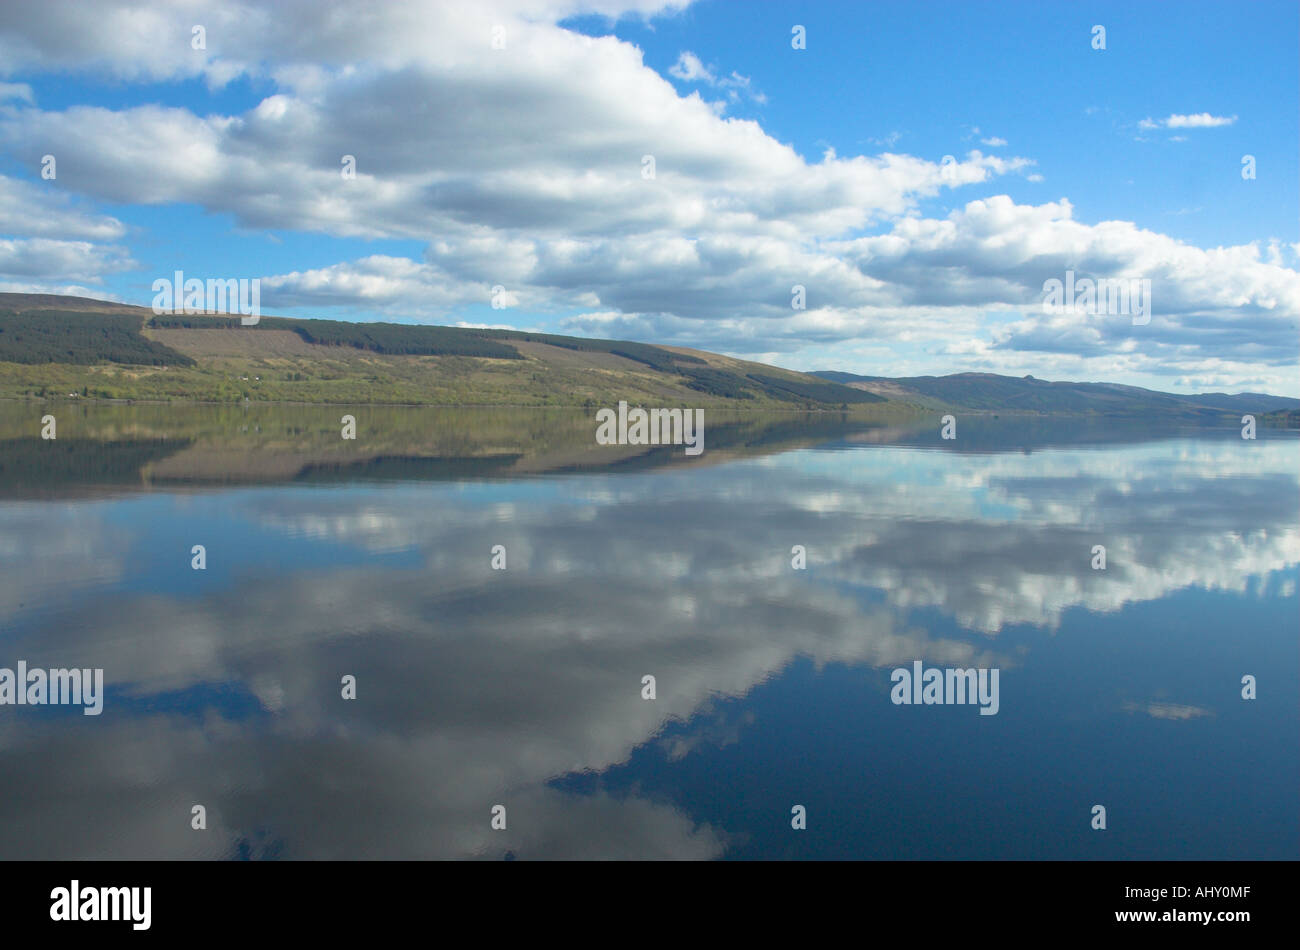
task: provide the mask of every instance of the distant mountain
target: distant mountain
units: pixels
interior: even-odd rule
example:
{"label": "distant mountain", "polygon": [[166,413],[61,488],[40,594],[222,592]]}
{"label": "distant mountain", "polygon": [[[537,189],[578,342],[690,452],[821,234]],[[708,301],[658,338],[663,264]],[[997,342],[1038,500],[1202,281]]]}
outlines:
{"label": "distant mountain", "polygon": [[1246,392],[1237,394],[1211,393],[1177,397],[1196,404],[1233,411],[1254,412],[1273,412],[1279,410],[1291,410],[1300,408],[1300,399],[1276,396],[1267,394]]}
{"label": "distant mountain", "polygon": [[834,371],[816,371],[812,375],[895,400],[933,408],[945,407],[995,411],[1058,412],[1117,414],[1160,412],[1199,415],[1216,415],[1246,413],[1260,415],[1300,409],[1300,399],[1256,393],[1179,395],[1112,383],[1056,382],[1026,376],[1021,378],[983,373],[963,373],[950,375],[895,378],[863,375]]}

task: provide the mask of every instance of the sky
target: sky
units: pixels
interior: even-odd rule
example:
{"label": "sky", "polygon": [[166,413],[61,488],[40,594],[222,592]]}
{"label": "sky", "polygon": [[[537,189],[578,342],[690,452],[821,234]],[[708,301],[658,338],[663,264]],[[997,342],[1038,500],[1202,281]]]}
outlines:
{"label": "sky", "polygon": [[[264,314],[515,328],[696,347],[797,369],[897,376],[975,372],[1126,383],[1174,392],[1261,391],[1300,397],[1300,4],[1270,3],[662,2],[658,0],[527,0],[377,4],[323,0],[87,4],[47,0],[0,5],[0,291],[69,293],[150,305],[158,278],[259,279]],[[1120,306],[1044,307],[1045,289],[1068,276],[1143,289],[1144,317]]]}

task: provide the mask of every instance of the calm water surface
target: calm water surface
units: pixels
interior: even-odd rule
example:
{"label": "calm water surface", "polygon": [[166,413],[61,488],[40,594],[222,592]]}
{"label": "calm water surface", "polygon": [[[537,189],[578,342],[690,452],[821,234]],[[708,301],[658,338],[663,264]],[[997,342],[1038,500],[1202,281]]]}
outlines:
{"label": "calm water surface", "polygon": [[[0,667],[103,667],[108,695],[98,718],[69,707],[0,707],[0,858],[1293,858],[1299,853],[1300,441],[1290,432],[1241,441],[1237,429],[1070,434],[1071,424],[987,423],[954,444],[904,429],[782,423],[708,440],[704,457],[590,458],[589,417],[528,417],[517,439],[472,421],[457,444],[404,456],[406,421],[382,423],[394,435],[381,453],[337,459],[326,422],[199,412],[178,432],[137,414],[68,421],[52,448],[11,409],[0,478]],[[929,666],[999,668],[999,709],[892,704],[890,672],[918,660]],[[806,807],[807,830],[791,830],[791,806]],[[1106,831],[1089,827],[1094,804],[1107,807]],[[1241,678],[1257,677],[1258,699],[1242,700]],[[192,805],[206,807],[207,830],[191,829]],[[191,569],[193,545],[206,546],[207,570]],[[1107,569],[1091,569],[1095,544],[1107,547]],[[489,825],[496,804],[508,809],[504,832]],[[807,570],[791,568],[793,546],[806,548]],[[491,569],[493,546],[505,546],[506,570]],[[356,677],[356,700],[341,698],[343,676]],[[645,675],[655,676],[656,699],[641,697]],[[420,418],[449,432],[451,416]]]}

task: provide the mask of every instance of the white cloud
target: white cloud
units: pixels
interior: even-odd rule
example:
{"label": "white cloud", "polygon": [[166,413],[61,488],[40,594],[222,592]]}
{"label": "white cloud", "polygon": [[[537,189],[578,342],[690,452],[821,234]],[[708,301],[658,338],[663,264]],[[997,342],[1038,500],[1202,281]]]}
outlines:
{"label": "white cloud", "polygon": [[30,104],[34,102],[33,94],[29,84],[0,82],[0,103],[9,100],[17,100],[26,102]]}
{"label": "white cloud", "polygon": [[738,102],[743,94],[750,99],[761,104],[766,102],[766,96],[752,88],[751,77],[741,75],[734,70],[728,76],[718,77],[712,68],[705,66],[696,55],[686,50],[680,54],[676,63],[668,69],[670,75],[682,81],[703,83],[726,91],[731,102]]}
{"label": "white cloud", "polygon": [[135,265],[126,249],[81,241],[66,241],[41,238],[23,239],[0,239],[0,278],[18,278],[26,280],[99,283],[104,274],[127,270]]}
{"label": "white cloud", "polygon": [[70,238],[82,238],[94,240],[111,240],[123,238],[126,230],[118,219],[83,211],[65,194],[59,192],[51,185],[34,183],[0,175],[0,234],[33,237]]}
{"label": "white cloud", "polygon": [[1236,114],[1230,117],[1214,116],[1208,113],[1186,115],[1172,114],[1162,119],[1145,118],[1138,123],[1141,129],[1208,128],[1232,125],[1237,119]]}
{"label": "white cloud", "polygon": [[716,82],[716,77],[699,59],[696,55],[688,51],[683,51],[680,55],[678,61],[667,70],[674,77],[687,82],[705,82],[711,84]]}
{"label": "white cloud", "polygon": [[[0,11],[1,69],[78,69],[133,80],[255,76],[273,89],[254,109],[231,116],[161,106],[0,109],[0,145],[35,174],[42,154],[59,154],[59,191],[124,204],[192,203],[248,229],[424,241],[420,260],[384,254],[262,277],[266,306],[363,307],[396,315],[455,322],[499,284],[528,312],[606,313],[605,331],[745,353],[787,353],[836,343],[901,344],[949,353],[963,332],[969,360],[1109,360],[1185,376],[1273,373],[1296,358],[1282,331],[1297,319],[1295,251],[1266,243],[1201,251],[1128,222],[1076,222],[1069,201],[1019,206],[1004,194],[968,203],[947,218],[921,218],[922,202],[958,188],[986,187],[1009,173],[1042,182],[1030,159],[972,152],[949,166],[906,154],[804,157],[751,120],[724,117],[696,91],[682,96],[630,43],[561,30],[554,18],[576,12],[655,14],[665,3],[513,2],[487,12],[437,3],[370,10],[351,3],[275,8],[248,2],[207,12],[208,51],[188,46],[196,7],[160,8],[136,15],[134,6],[108,4],[92,30],[79,7],[56,0],[21,18]],[[1035,311],[1043,282],[1074,264],[1095,274],[1151,278],[1156,286],[1155,317],[1143,335],[1054,324]],[[122,225],[50,199],[53,217],[26,213],[37,190],[0,179],[17,201],[2,210],[18,238],[118,240]],[[667,74],[734,97],[756,96],[747,77],[715,67],[684,50]],[[1232,122],[1204,114],[1158,120],[1162,128],[1187,128]],[[82,247],[70,261],[79,280],[91,280],[95,255]],[[1026,319],[987,329],[981,314],[1016,310]],[[790,308],[791,285],[808,287],[808,310]],[[506,27],[507,51],[490,49],[492,25]],[[12,247],[10,261],[32,270],[31,249]],[[356,179],[339,174],[345,154],[356,157]],[[123,255],[100,250],[99,264],[119,268]],[[656,178],[641,177],[646,154],[655,156]],[[573,327],[597,327],[588,315]]]}

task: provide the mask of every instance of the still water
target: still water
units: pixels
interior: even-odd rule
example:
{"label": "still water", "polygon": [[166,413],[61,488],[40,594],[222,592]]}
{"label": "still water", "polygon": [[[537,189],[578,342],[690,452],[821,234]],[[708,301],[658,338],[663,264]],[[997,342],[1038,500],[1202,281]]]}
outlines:
{"label": "still water", "polygon": [[[0,858],[1293,858],[1299,853],[1300,441],[1294,432],[1116,427],[1068,421],[974,421],[944,443],[935,424],[867,424],[825,415],[711,422],[702,456],[595,447],[590,414],[358,409],[358,440],[342,443],[333,410],[66,408],[54,443],[38,438],[41,407],[9,406],[0,415],[0,668],[103,668],[103,707],[0,705]],[[894,703],[893,670],[936,667],[998,670],[998,706]],[[1258,698],[1243,699],[1244,676],[1254,676]]]}

